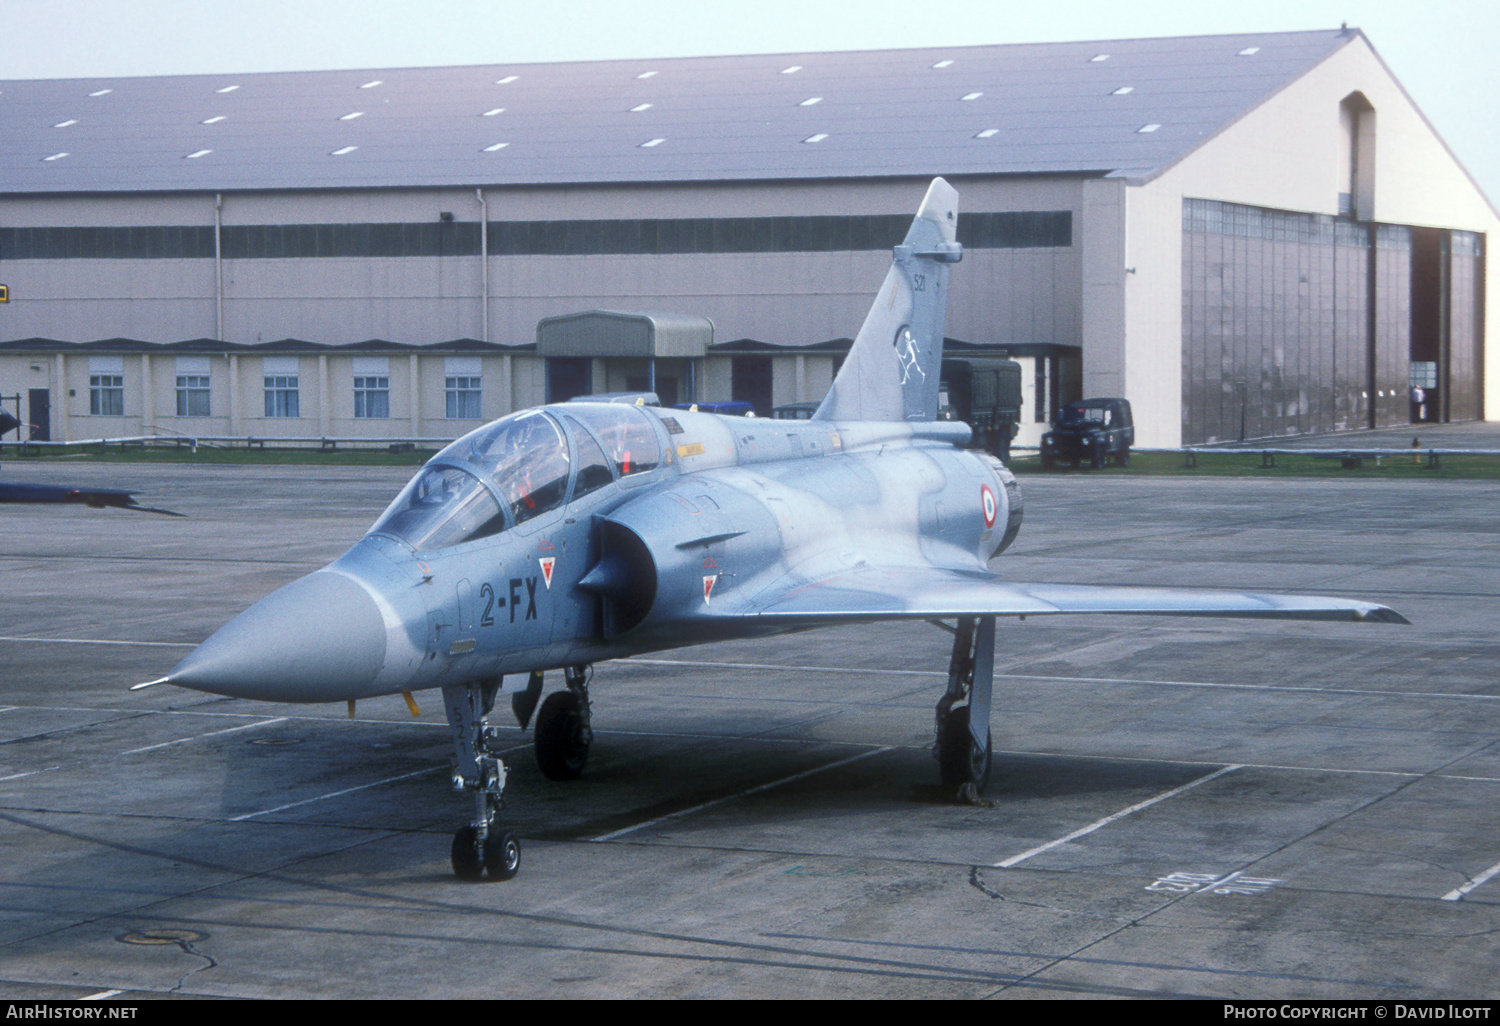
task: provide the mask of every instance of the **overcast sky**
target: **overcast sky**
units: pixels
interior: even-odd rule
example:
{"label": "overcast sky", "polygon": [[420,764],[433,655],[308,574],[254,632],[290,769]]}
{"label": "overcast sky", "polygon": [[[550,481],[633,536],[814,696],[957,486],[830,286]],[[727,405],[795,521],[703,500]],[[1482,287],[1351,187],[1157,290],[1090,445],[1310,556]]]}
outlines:
{"label": "overcast sky", "polygon": [[1336,28],[1343,22],[1362,28],[1384,60],[1490,198],[1500,201],[1500,119],[1493,110],[1500,95],[1500,4],[1492,0],[1255,0],[1226,4],[1198,0],[808,0],[248,0],[0,0],[0,79],[48,78],[400,67],[988,44]]}

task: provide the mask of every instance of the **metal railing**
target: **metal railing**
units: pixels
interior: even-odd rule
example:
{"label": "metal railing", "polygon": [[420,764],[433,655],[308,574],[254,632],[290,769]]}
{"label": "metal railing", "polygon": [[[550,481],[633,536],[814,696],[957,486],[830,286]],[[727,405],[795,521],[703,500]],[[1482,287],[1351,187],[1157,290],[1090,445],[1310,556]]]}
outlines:
{"label": "metal railing", "polygon": [[195,452],[199,447],[263,449],[267,447],[307,448],[314,447],[328,452],[343,447],[353,449],[384,448],[394,452],[423,448],[441,449],[455,440],[451,437],[430,437],[294,436],[151,435],[60,441],[0,440],[0,452],[8,448],[22,453],[95,447],[106,450],[113,446],[123,449],[154,447],[188,448]]}
{"label": "metal railing", "polygon": [[[1417,447],[1394,448],[1356,447],[1326,448],[1296,447],[1263,447],[1238,444],[1234,446],[1131,447],[1130,454],[1174,454],[1184,456],[1184,467],[1193,468],[1199,466],[1199,457],[1206,455],[1223,456],[1259,457],[1263,468],[1275,468],[1277,457],[1305,457],[1340,460],[1342,465],[1349,468],[1361,467],[1366,460],[1373,460],[1378,467],[1383,459],[1415,459],[1432,468],[1441,467],[1443,457],[1480,456],[1500,456],[1500,449]],[[1012,446],[1012,453],[1039,454],[1039,448],[1034,446]]]}

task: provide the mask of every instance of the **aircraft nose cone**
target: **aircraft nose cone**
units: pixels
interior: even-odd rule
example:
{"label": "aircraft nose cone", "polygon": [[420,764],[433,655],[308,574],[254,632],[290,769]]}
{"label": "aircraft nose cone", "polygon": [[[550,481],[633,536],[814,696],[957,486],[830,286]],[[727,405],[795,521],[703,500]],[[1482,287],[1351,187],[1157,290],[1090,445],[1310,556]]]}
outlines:
{"label": "aircraft nose cone", "polygon": [[212,635],[178,665],[165,679],[182,687],[235,697],[287,702],[337,701],[366,696],[386,657],[386,625],[374,600],[361,584],[338,573],[319,570],[268,595]]}

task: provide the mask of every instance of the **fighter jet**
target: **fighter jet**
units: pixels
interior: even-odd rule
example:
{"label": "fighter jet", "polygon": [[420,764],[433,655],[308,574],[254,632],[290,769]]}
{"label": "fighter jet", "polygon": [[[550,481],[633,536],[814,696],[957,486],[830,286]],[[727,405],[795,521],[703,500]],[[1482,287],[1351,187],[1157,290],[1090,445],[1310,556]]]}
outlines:
{"label": "fighter jet", "polygon": [[[49,504],[80,504],[95,508],[112,507],[179,517],[184,515],[169,510],[142,506],[135,501],[132,492],[116,489],[47,485],[13,482],[0,482],[0,503]],[[21,426],[21,422],[6,411],[0,410],[0,436]]]}
{"label": "fighter jet", "polygon": [[134,493],[124,490],[81,486],[35,484],[16,482],[0,482],[0,503],[49,504],[76,504],[98,509],[109,507],[180,517],[185,515],[167,509],[143,506],[135,501]]}
{"label": "fighter jet", "polygon": [[520,866],[520,846],[499,817],[507,770],[498,753],[504,741],[486,721],[499,694],[508,693],[523,729],[534,709],[545,671],[562,669],[566,686],[543,702],[534,727],[535,758],[549,779],[578,778],[593,739],[588,685],[592,665],[641,653],[846,623],[928,619],[954,632],[948,684],[936,707],[936,749],[941,779],[950,789],[984,788],[991,765],[990,703],[997,617],[1091,613],[1407,622],[1385,606],[1343,599],[1198,590],[1012,583],[988,569],[990,560],[1011,545],[1022,523],[1022,498],[1014,475],[995,457],[967,448],[969,426],[936,419],[949,267],[960,260],[956,190],[934,179],[831,389],[810,421],[757,420],[618,401],[557,404],[514,413],[464,436],[430,460],[351,549],[332,563],[266,596],[205,641],[160,681],[216,694],[279,702],[337,702],[440,687],[458,757],[453,786],[474,795],[475,815],[453,838],[451,865],[461,879],[510,879]]}

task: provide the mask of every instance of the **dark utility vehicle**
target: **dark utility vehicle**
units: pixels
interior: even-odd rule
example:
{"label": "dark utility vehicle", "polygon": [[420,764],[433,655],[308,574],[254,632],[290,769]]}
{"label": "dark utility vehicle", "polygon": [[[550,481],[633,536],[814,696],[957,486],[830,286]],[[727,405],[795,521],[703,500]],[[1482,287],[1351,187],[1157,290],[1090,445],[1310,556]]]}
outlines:
{"label": "dark utility vehicle", "polygon": [[1006,461],[1010,459],[1010,443],[1018,432],[1022,402],[1022,365],[1010,359],[943,359],[939,396],[939,419],[961,421],[969,424],[974,432],[971,447],[986,450]]}
{"label": "dark utility vehicle", "polygon": [[1119,398],[1100,398],[1069,402],[1062,407],[1052,430],[1043,436],[1040,449],[1041,465],[1047,469],[1061,462],[1074,466],[1086,460],[1095,468],[1102,468],[1112,455],[1120,466],[1128,465],[1130,448],[1135,440],[1130,402]]}
{"label": "dark utility vehicle", "polygon": [[820,402],[809,401],[807,402],[797,402],[775,407],[772,413],[772,419],[795,420],[809,420],[819,407]]}

